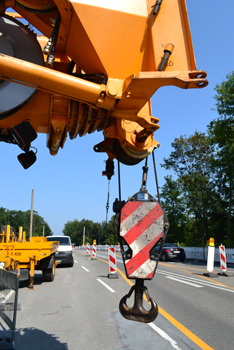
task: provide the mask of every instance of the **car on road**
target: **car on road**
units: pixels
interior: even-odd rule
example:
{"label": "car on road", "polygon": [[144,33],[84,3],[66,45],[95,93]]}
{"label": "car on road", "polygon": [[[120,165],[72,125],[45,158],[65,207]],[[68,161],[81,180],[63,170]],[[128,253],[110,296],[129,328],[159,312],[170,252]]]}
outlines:
{"label": "car on road", "polygon": [[[184,262],[186,258],[186,256],[185,252],[183,248],[179,247],[175,244],[169,243],[164,243],[162,250],[162,252],[160,258],[163,262],[174,259],[181,260],[179,261]],[[158,250],[159,252],[160,246],[156,246],[155,249],[156,253]]]}
{"label": "car on road", "polygon": [[60,243],[57,251],[55,257],[58,265],[62,266],[73,267],[74,263],[74,260],[72,250],[73,252],[71,241],[69,236],[64,236],[60,235],[62,236],[47,236],[47,241],[59,241]]}

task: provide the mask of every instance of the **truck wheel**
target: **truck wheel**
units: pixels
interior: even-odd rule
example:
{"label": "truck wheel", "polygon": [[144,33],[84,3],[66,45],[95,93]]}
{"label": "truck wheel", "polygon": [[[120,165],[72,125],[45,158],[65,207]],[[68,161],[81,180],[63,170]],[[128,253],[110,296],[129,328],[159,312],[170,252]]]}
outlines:
{"label": "truck wheel", "polygon": [[42,270],[43,276],[43,280],[46,282],[52,282],[54,280],[55,274],[55,259],[53,262],[53,267],[51,268],[47,268]]}

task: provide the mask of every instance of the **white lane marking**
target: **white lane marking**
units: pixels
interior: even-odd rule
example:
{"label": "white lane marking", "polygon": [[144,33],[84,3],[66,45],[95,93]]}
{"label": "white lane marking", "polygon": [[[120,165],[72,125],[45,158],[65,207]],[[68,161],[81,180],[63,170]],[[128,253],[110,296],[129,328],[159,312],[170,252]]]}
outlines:
{"label": "white lane marking", "polygon": [[207,285],[208,284],[213,286],[214,284],[215,286],[218,285],[214,282],[208,281],[203,281],[197,279],[199,278],[195,278],[188,276],[184,276],[184,275],[171,272],[167,272],[162,270],[157,270],[158,273],[164,274],[170,276],[172,276],[187,280],[195,281],[195,282]]}
{"label": "white lane marking", "polygon": [[4,301],[1,302],[1,304],[7,303],[6,302],[15,292],[16,291],[12,290],[5,296],[4,297],[4,293],[0,294],[0,296],[4,298]]}
{"label": "white lane marking", "polygon": [[82,268],[88,272],[89,272],[89,270],[83,266],[81,266]]}
{"label": "white lane marking", "polygon": [[99,281],[101,283],[108,289],[113,293],[115,292],[115,291],[101,280],[99,279],[96,280]]}
{"label": "white lane marking", "polygon": [[77,263],[79,262],[74,259],[75,263]]}
{"label": "white lane marking", "polygon": [[158,333],[161,337],[170,342],[171,346],[175,349],[177,350],[181,350],[181,348],[177,345],[176,341],[175,341],[166,333],[158,327],[153,323],[148,323],[149,326]]}
{"label": "white lane marking", "polygon": [[7,300],[13,295],[15,291],[13,290],[11,290],[5,298],[5,300]]}
{"label": "white lane marking", "polygon": [[202,285],[215,288],[234,293],[234,290],[226,288],[225,286],[216,286],[218,285],[214,282],[208,281],[204,282],[197,279],[196,278],[188,277],[178,274],[170,272],[170,273],[163,271],[158,270],[158,271],[155,272],[168,276],[179,277],[181,279],[185,279],[183,280],[189,281],[189,280],[193,282],[194,281]]}
{"label": "white lane marking", "polygon": [[194,287],[200,288],[204,288],[202,287],[204,286],[193,283],[180,279],[173,277],[169,276],[165,276],[166,278],[177,281],[178,282],[179,282],[190,285]]}

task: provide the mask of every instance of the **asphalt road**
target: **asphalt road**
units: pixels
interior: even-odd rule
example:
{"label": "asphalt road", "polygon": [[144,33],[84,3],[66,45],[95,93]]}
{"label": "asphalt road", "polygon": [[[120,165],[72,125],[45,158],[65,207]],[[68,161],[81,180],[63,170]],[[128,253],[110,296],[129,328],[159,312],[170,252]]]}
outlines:
{"label": "asphalt road", "polygon": [[[86,350],[95,349],[106,350],[119,349],[138,350],[156,349],[160,350],[215,349],[233,350],[234,338],[233,330],[234,326],[233,308],[234,286],[234,277],[205,278],[203,274],[206,270],[205,266],[197,263],[187,262],[183,263],[175,262],[159,263],[157,273],[153,280],[146,283],[151,297],[159,304],[159,315],[153,323],[145,324],[124,319],[119,312],[118,307],[120,299],[130,290],[129,282],[120,273],[124,271],[121,259],[117,257],[118,279],[108,279],[107,253],[103,252],[97,254],[97,260],[90,259],[81,251],[74,251],[75,263],[73,268],[57,268],[54,282],[44,283],[40,272],[35,275],[35,290],[30,290],[25,287],[19,289],[19,301],[22,310],[17,312],[17,326],[15,338],[15,344],[16,350]],[[150,308],[145,301],[145,308]],[[130,307],[132,301],[128,300]]]}

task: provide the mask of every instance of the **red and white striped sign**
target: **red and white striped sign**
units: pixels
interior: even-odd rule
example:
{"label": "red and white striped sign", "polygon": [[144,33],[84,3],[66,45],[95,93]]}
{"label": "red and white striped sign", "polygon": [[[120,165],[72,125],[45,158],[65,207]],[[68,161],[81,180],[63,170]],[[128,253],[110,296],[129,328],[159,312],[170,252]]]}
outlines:
{"label": "red and white striped sign", "polygon": [[227,269],[226,259],[225,246],[221,245],[222,246],[219,246],[220,259],[220,263],[221,269],[224,273]]}
{"label": "red and white striped sign", "polygon": [[105,250],[107,250],[107,243],[105,246]]}
{"label": "red and white striped sign", "polygon": [[96,240],[94,240],[92,250],[92,257],[95,258],[96,258]]}
{"label": "red and white striped sign", "polygon": [[98,250],[100,250],[100,245],[98,245]]}
{"label": "red and white striped sign", "polygon": [[108,248],[109,262],[109,271],[110,273],[114,273],[117,272],[116,255],[114,246],[113,248]]}
{"label": "red and white striped sign", "polygon": [[90,245],[91,244],[87,243],[87,255],[90,255]]}
{"label": "red and white striped sign", "polygon": [[120,252],[120,243],[118,246],[118,252]]}
{"label": "red and white striped sign", "polygon": [[125,259],[125,266],[128,278],[139,278],[150,279],[153,277],[156,266],[156,261],[150,259],[150,251],[153,247],[164,235],[164,214],[162,209],[156,201],[151,202],[149,201],[145,202],[141,201],[128,201],[121,210],[120,230],[120,234],[124,239],[132,250],[132,255],[131,259]]}

